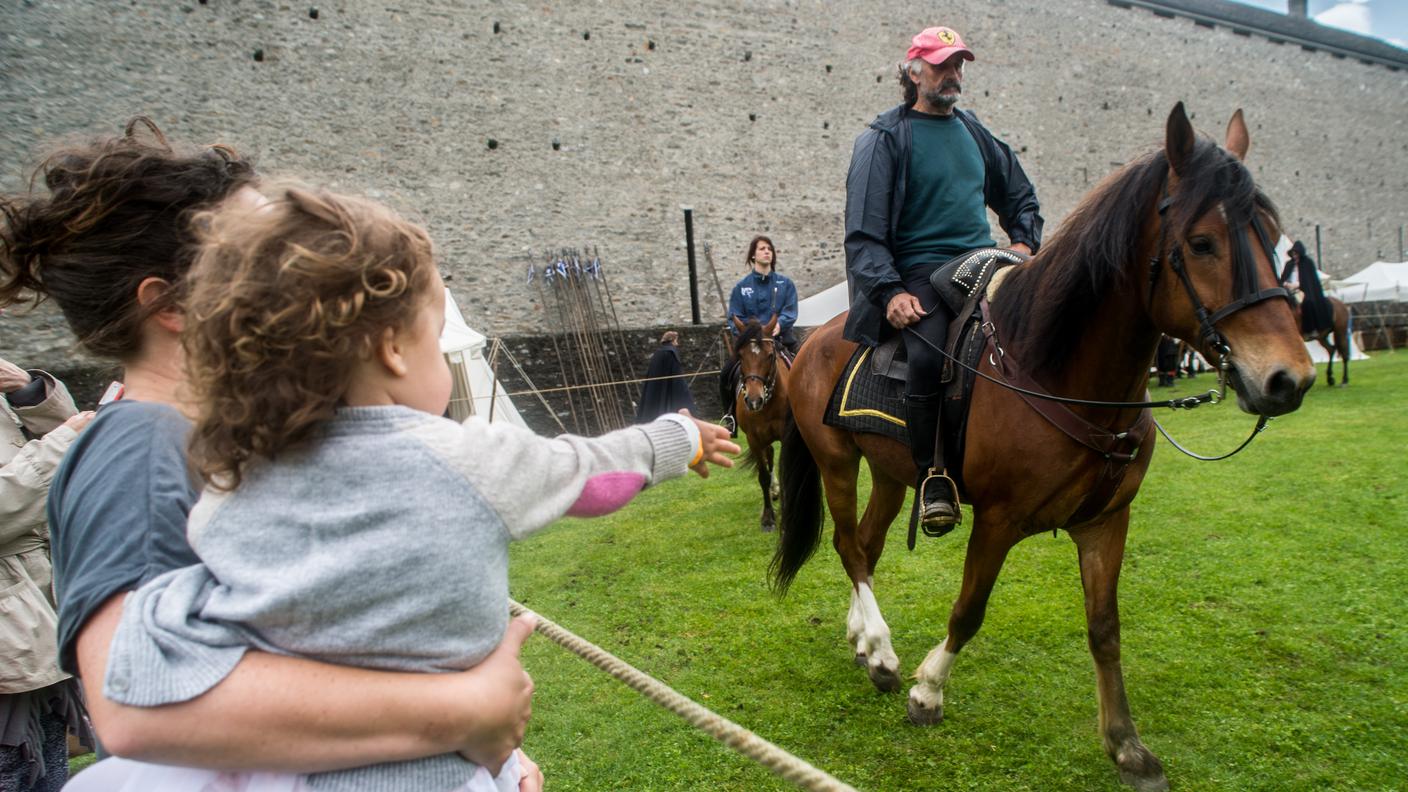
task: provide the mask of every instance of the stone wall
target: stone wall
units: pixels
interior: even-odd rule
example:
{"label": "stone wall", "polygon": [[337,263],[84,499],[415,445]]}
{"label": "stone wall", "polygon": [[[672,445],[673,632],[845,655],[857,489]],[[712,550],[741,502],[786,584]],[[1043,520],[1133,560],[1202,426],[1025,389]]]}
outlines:
{"label": "stone wall", "polygon": [[[1251,166],[1296,238],[1323,228],[1323,268],[1342,275],[1374,260],[1398,258],[1398,228],[1408,220],[1408,73],[1096,0],[952,0],[938,13],[921,7],[793,0],[606,1],[561,3],[418,0],[401,2],[244,0],[85,2],[74,0],[5,0],[0,15],[0,187],[18,189],[42,142],[74,131],[114,131],[131,114],[148,113],[176,139],[228,142],[256,155],[263,169],[382,198],[428,224],[468,322],[491,335],[545,331],[551,326],[523,272],[557,247],[596,245],[612,270],[621,322],[628,327],[687,322],[690,314],[681,204],[694,207],[697,240],[710,243],[724,288],[743,273],[743,247],[754,232],[770,233],[804,297],[843,278],[841,213],[851,141],[866,122],[895,102],[894,66],[916,30],[942,21],[959,29],[979,59],[968,68],[964,103],[1015,148],[1038,189],[1050,232],[1100,176],[1160,142],[1164,119],[1175,101],[1185,100],[1199,129],[1218,135],[1234,108],[1245,107],[1252,134]],[[52,310],[0,319],[0,353],[39,363],[73,359],[72,344]],[[718,315],[712,281],[701,251],[701,293],[706,318]]]}

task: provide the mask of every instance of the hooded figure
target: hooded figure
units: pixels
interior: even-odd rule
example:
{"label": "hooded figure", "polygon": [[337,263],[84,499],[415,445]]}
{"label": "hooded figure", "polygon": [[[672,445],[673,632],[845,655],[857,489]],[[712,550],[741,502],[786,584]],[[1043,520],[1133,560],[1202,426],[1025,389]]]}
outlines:
{"label": "hooded figure", "polygon": [[[643,385],[636,415],[636,423],[648,423],[663,414],[675,412],[682,408],[697,412],[686,381],[679,377],[684,373],[678,349],[678,334],[674,331],[668,331],[662,336],[660,344],[650,360]],[[670,379],[651,379],[660,377],[675,377]]]}
{"label": "hooded figure", "polygon": [[1284,285],[1293,281],[1298,284],[1301,294],[1301,333],[1306,336],[1316,335],[1333,327],[1333,310],[1324,294],[1319,278],[1315,261],[1307,255],[1304,244],[1300,241],[1296,241],[1291,248],[1289,258],[1280,275],[1280,282]]}

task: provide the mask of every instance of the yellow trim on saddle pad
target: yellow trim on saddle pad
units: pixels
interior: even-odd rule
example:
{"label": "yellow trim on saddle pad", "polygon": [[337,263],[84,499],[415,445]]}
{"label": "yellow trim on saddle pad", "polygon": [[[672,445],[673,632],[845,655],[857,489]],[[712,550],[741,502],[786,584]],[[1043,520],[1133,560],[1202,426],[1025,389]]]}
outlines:
{"label": "yellow trim on saddle pad", "polygon": [[878,410],[867,408],[847,410],[846,406],[857,372],[864,366],[872,348],[866,348],[862,353],[852,369],[843,389],[841,402],[838,408],[838,415],[843,417],[860,416],[875,417],[907,428],[906,422],[899,418]]}

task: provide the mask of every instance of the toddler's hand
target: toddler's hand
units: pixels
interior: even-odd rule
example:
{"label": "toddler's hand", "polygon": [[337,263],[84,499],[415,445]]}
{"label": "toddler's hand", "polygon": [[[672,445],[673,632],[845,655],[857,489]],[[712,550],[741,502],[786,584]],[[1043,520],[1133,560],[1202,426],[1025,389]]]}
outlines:
{"label": "toddler's hand", "polygon": [[694,421],[700,433],[703,452],[699,461],[689,468],[703,478],[707,478],[709,474],[709,464],[732,468],[733,462],[731,456],[741,453],[741,448],[730,440],[728,430],[716,424],[704,422],[692,417],[687,409],[683,409],[679,412]]}

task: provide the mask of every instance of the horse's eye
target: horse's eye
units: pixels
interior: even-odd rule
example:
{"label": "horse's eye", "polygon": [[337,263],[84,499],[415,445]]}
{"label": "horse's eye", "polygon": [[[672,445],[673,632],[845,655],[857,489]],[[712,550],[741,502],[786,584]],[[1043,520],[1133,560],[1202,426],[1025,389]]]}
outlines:
{"label": "horse's eye", "polygon": [[1189,239],[1188,244],[1190,250],[1194,255],[1203,256],[1208,256],[1213,254],[1215,249],[1212,241],[1206,237],[1196,237]]}

